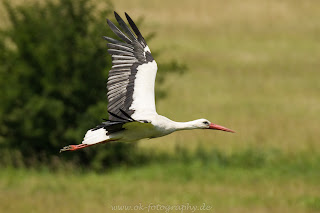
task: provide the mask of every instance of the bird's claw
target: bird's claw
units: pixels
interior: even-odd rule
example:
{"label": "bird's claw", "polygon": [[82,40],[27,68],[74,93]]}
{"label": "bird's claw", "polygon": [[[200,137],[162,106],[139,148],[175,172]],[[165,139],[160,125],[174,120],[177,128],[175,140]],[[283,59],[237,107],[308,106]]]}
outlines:
{"label": "bird's claw", "polygon": [[66,146],[59,150],[61,151],[59,153],[66,151],[69,151],[73,149],[72,145],[67,145],[69,146]]}

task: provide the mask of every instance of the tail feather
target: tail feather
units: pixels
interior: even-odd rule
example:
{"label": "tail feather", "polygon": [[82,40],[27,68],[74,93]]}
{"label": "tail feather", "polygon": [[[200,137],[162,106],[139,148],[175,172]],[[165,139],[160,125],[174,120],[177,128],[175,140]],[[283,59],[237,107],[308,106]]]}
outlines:
{"label": "tail feather", "polygon": [[102,142],[110,139],[110,136],[106,134],[109,133],[103,128],[99,128],[101,129],[93,130],[88,130],[82,142],[82,144],[94,144]]}

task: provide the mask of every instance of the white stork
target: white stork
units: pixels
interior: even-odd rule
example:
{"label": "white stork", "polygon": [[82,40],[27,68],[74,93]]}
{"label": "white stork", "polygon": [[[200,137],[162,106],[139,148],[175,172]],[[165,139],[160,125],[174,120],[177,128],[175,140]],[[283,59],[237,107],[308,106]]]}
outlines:
{"label": "white stork", "polygon": [[182,130],[199,129],[207,129],[220,130],[230,132],[235,132],[229,129],[210,122],[206,119],[202,119],[186,122],[176,122],[157,114],[155,105],[154,90],[154,86],[157,70],[157,64],[151,54],[151,52],[139,30],[127,13],[125,13],[127,19],[134,33],[131,30],[118,14],[114,12],[116,18],[123,32],[120,31],[109,19],[107,22],[111,29],[122,41],[107,37],[103,37],[108,41],[108,51],[112,58],[112,68],[109,73],[107,84],[108,94],[107,92],[109,119],[92,129],[88,130],[81,144],[66,146],[59,151],[73,151],[97,144],[113,141],[126,142],[136,141],[145,138],[154,138],[164,136],[176,131]]}

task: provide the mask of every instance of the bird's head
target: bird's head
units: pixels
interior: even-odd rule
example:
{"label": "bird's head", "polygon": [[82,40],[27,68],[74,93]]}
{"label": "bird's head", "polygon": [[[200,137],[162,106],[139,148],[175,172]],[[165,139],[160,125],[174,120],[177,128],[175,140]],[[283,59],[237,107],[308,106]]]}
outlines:
{"label": "bird's head", "polygon": [[219,130],[229,132],[235,133],[236,132],[232,130],[222,126],[212,123],[206,119],[199,119],[195,121],[195,126],[199,129],[206,129]]}

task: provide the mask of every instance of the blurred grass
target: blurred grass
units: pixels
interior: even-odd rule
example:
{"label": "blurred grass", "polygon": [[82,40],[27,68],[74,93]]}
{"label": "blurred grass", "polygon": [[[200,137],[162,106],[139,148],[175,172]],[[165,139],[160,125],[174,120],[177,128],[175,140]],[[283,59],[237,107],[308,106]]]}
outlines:
{"label": "blurred grass", "polygon": [[[167,205],[201,205],[205,203],[213,208],[211,212],[319,212],[319,183],[320,173],[319,164],[315,167],[315,161],[292,162],[284,160],[278,164],[270,161],[261,167],[250,166],[244,167],[233,165],[214,164],[198,159],[188,162],[179,161],[157,164],[151,164],[147,166],[138,168],[129,168],[123,167],[106,174],[80,172],[75,170],[57,172],[53,173],[49,172],[45,169],[41,171],[36,171],[20,169],[4,169],[0,175],[0,204],[2,212],[110,212],[112,205],[140,205],[147,206],[151,203]],[[236,160],[238,156],[234,156],[231,160]],[[146,211],[131,211],[133,212],[148,212]]]}
{"label": "blurred grass", "polygon": [[[81,169],[81,166],[62,165],[54,171],[44,167],[42,169],[2,168],[0,175],[0,212],[112,212],[111,206],[158,205],[183,205],[200,206],[204,203],[212,208],[212,212],[315,212],[319,212],[320,186],[320,155],[309,155],[309,153],[285,154],[278,150],[248,150],[231,154],[227,154],[214,150],[208,151],[199,146],[194,153],[183,149],[177,149],[177,155],[163,156],[158,156],[158,161],[151,161],[146,166],[136,167],[122,165],[115,169],[99,173]],[[146,210],[128,211],[126,212],[159,212]]]}
{"label": "blurred grass", "polygon": [[[311,0],[301,1],[294,0],[270,1],[255,0],[235,1],[202,0],[198,1],[169,1],[117,0],[114,4],[119,13],[127,11],[134,20],[143,15],[145,19],[141,30],[143,34],[156,31],[158,36],[149,44],[151,50],[161,49],[167,52],[155,60],[160,64],[173,57],[187,64],[189,71],[182,76],[173,76],[165,86],[169,92],[168,97],[157,103],[157,112],[174,120],[183,121],[195,119],[202,117],[235,130],[236,134],[211,131],[191,131],[179,132],[163,138],[141,141],[138,146],[162,152],[174,152],[177,146],[195,151],[200,144],[206,149],[215,148],[228,156],[235,156],[249,148],[253,150],[266,150],[275,149],[289,157],[286,162],[276,158],[272,165],[263,163],[258,167],[248,167],[242,168],[242,164],[224,167],[215,164],[211,157],[206,165],[193,158],[187,163],[182,162],[155,164],[133,169],[122,168],[107,174],[35,171],[5,169],[0,172],[0,212],[109,212],[111,204],[119,205],[145,203],[183,204],[187,202],[198,205],[204,202],[213,206],[214,212],[319,212],[320,195],[319,180],[319,159],[312,156],[319,156],[320,92],[320,8],[320,2]],[[247,156],[251,159],[249,153],[241,157],[239,161]],[[13,0],[19,4],[23,0]],[[5,26],[5,17],[1,23]]]}

